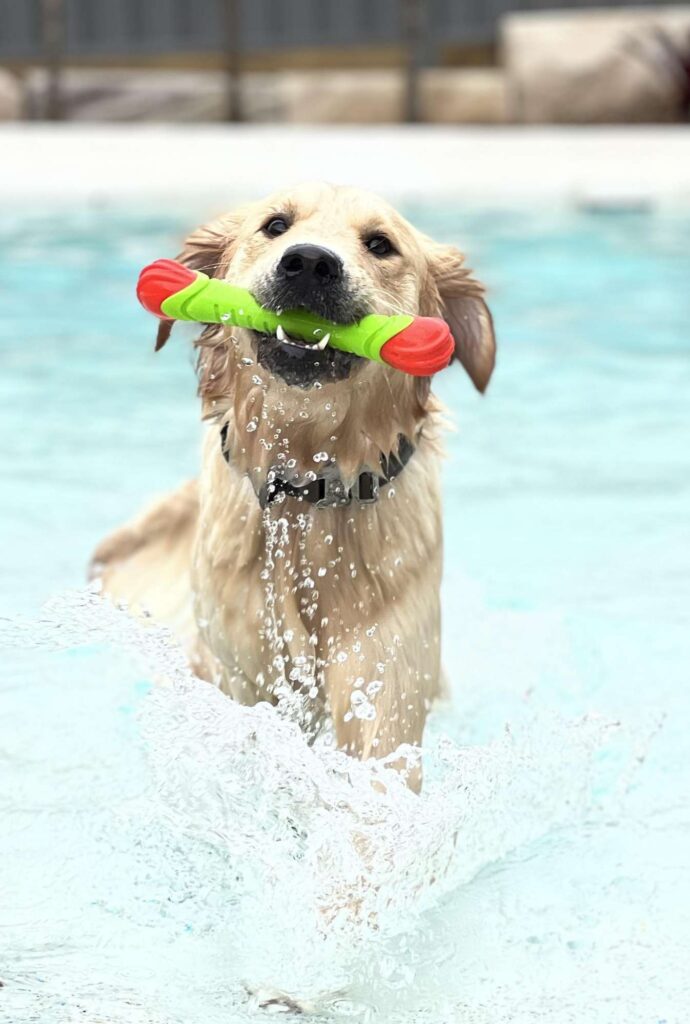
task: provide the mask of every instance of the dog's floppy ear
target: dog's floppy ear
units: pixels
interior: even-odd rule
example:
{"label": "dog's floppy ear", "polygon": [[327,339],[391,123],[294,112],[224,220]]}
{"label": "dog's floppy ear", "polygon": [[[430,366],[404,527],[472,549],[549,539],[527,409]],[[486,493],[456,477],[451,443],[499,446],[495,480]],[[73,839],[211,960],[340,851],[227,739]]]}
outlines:
{"label": "dog's floppy ear", "polygon": [[[231,255],[232,243],[237,233],[242,216],[238,213],[223,216],[198,228],[187,237],[182,250],[175,258],[190,269],[202,271],[212,277],[224,272]],[[174,321],[161,320],[158,329],[155,350],[159,351],[169,338]]]}
{"label": "dog's floppy ear", "polygon": [[489,382],[495,364],[496,344],[492,317],[484,299],[484,288],[463,265],[465,256],[456,248],[449,245],[442,245],[426,240],[425,246],[429,277],[423,287],[422,296],[423,312],[427,315],[442,315],[449,325],[455,341],[455,353],[478,390],[483,393]]}

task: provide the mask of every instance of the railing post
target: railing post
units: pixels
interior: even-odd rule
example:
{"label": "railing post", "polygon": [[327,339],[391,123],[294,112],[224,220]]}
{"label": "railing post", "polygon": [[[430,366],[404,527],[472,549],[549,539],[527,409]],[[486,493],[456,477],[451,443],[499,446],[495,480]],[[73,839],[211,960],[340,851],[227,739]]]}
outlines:
{"label": "railing post", "polygon": [[418,122],[422,119],[419,87],[420,75],[428,48],[428,42],[426,36],[428,27],[427,10],[427,0],[399,0],[401,7],[402,32],[405,50],[405,76],[403,116],[406,122],[413,123]]}
{"label": "railing post", "polygon": [[61,83],[63,52],[65,40],[65,21],[64,0],[41,0],[41,20],[42,42],[47,78],[45,117],[50,120],[58,120],[62,118],[63,112],[62,106]]}
{"label": "railing post", "polygon": [[232,122],[239,122],[243,120],[241,85],[241,0],[219,0],[221,8],[221,15],[223,26],[224,50],[224,61],[226,76],[226,120]]}

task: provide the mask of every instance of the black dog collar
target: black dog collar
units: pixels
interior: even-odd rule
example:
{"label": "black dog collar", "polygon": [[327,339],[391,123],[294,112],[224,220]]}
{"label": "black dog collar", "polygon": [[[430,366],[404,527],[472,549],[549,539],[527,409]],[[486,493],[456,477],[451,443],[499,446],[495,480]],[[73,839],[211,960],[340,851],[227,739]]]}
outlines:
{"label": "black dog collar", "polygon": [[[408,438],[401,434],[398,439],[398,451],[380,455],[381,474],[365,471],[361,472],[350,489],[346,488],[335,464],[307,483],[295,485],[277,475],[275,471],[271,471],[270,478],[256,494],[263,509],[283,495],[295,497],[318,508],[345,506],[354,501],[361,504],[372,504],[378,500],[379,488],[392,481],[400,474],[415,452],[415,446]],[[221,451],[227,463],[231,462],[227,446],[228,425],[224,424],[220,432]]]}

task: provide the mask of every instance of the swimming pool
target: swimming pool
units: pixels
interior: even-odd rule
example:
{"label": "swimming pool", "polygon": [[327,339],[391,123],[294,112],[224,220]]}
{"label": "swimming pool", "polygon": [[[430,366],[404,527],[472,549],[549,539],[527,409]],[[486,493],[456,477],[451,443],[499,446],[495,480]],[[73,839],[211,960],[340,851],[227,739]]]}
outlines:
{"label": "swimming pool", "polygon": [[[679,214],[474,211],[411,207],[403,211],[431,235],[460,242],[490,289],[500,345],[499,368],[485,400],[475,395],[457,367],[438,378],[437,389],[457,419],[445,471],[444,655],[453,690],[453,706],[438,708],[428,728],[428,780],[421,799],[393,792],[389,806],[373,805],[366,775],[329,762],[272,712],[239,709],[205,686],[192,687],[164,638],[137,628],[82,589],[84,567],[96,541],[149,497],[195,472],[200,434],[189,348],[181,336],[154,358],[151,321],[133,301],[133,280],[141,264],[176,250],[178,237],[207,212],[189,207],[167,214],[108,206],[1,213],[0,241],[3,476],[3,669],[0,729],[0,865],[0,1021],[107,1024],[222,1024],[262,1019],[249,993],[276,987],[306,1000],[313,1018],[392,1022],[678,1022],[687,1018],[690,917],[690,772],[687,759],[690,559],[689,216]],[[348,860],[346,795],[381,851],[375,893],[377,929],[342,922],[326,936],[309,903],[336,879],[351,883],[358,868]],[[430,885],[424,862],[444,865]],[[313,792],[335,797],[329,813]],[[259,750],[248,741],[258,724]]]}

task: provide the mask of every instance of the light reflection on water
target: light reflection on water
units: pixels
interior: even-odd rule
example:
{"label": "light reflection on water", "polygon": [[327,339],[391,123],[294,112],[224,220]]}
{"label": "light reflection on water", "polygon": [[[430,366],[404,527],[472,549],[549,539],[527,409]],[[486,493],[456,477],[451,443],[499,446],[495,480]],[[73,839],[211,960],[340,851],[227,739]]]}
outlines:
{"label": "light reflection on water", "polygon": [[[6,616],[0,730],[0,862],[3,866],[0,1015],[10,1022],[229,1022],[258,1019],[245,987],[283,987],[315,1005],[314,1017],[392,1021],[677,1021],[687,1007],[688,863],[687,672],[689,386],[687,218],[413,211],[425,231],[461,241],[492,290],[501,346],[499,370],[486,401],[476,399],[455,368],[438,379],[438,389],[459,420],[446,470],[445,660],[454,692],[453,706],[438,708],[428,729],[427,785],[420,801],[394,789],[373,826],[368,771],[312,749],[276,714],[237,708],[206,687],[190,687],[170,648],[84,596],[64,596],[42,614],[42,601],[76,585],[95,541],[150,495],[195,472],[198,437],[193,379],[181,340],[154,360],[150,322],[130,298],[134,274],[146,260],[175,251],[177,235],[200,214],[183,210],[173,218],[92,210],[3,218],[0,270],[7,289],[0,339],[6,514],[2,613]],[[319,907],[337,900],[338,880],[358,874],[348,834],[370,827],[376,850],[367,892],[377,929],[343,924],[324,933]],[[152,675],[174,676],[171,684],[152,689]],[[328,811],[346,792],[351,811]]]}

